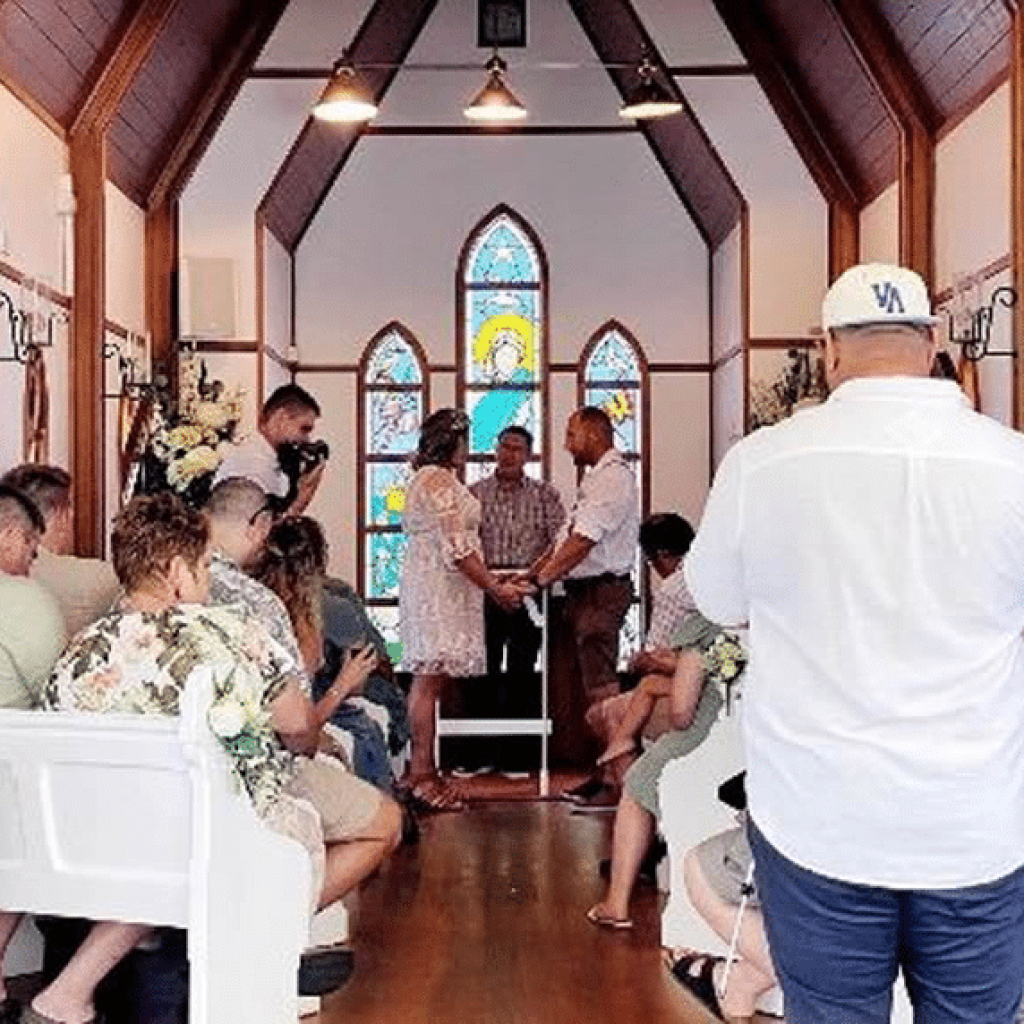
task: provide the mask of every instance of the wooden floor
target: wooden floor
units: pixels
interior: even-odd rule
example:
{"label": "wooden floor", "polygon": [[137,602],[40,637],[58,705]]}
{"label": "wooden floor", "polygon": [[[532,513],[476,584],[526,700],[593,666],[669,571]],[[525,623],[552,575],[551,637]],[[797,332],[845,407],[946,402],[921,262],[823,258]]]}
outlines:
{"label": "wooden floor", "polygon": [[324,1000],[320,1024],[672,1024],[698,1024],[710,1019],[687,998],[661,965],[659,939],[660,898],[649,888],[638,890],[634,913],[638,927],[632,932],[608,932],[585,921],[584,912],[604,891],[596,865],[606,855],[611,814],[578,814],[563,802],[520,801],[479,803],[464,811],[427,818],[419,845],[401,849],[380,876],[363,888],[352,917],[357,972],[345,988]]}

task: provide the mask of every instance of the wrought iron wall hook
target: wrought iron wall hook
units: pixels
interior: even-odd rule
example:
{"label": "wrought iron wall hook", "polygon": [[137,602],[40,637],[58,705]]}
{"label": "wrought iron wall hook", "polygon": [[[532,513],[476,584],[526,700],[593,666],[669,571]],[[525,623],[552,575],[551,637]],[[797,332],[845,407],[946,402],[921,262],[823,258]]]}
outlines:
{"label": "wrought iron wall hook", "polygon": [[54,343],[53,334],[56,316],[51,312],[45,316],[45,337],[41,340],[34,337],[36,316],[34,312],[19,307],[10,293],[0,288],[0,308],[6,315],[11,354],[0,354],[0,363],[7,362],[27,363],[31,350],[52,347]]}
{"label": "wrought iron wall hook", "polygon": [[951,316],[949,338],[950,342],[960,346],[964,358],[971,362],[977,362],[987,356],[998,356],[1014,358],[1018,355],[1015,350],[993,350],[989,348],[994,317],[998,306],[1010,309],[1018,303],[1018,292],[1010,286],[1004,284],[993,291],[988,302],[970,315],[970,320],[965,332],[959,335],[954,333],[954,322]]}

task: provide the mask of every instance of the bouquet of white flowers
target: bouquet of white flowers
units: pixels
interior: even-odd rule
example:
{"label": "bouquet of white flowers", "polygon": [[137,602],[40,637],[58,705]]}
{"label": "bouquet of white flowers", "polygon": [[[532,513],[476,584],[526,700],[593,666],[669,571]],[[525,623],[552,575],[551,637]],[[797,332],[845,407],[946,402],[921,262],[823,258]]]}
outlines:
{"label": "bouquet of white flowers", "polygon": [[168,489],[173,490],[191,504],[199,506],[209,494],[214,474],[225,456],[227,448],[235,442],[235,436],[242,412],[242,392],[238,387],[227,390],[221,381],[210,380],[205,361],[193,358],[182,361],[179,377],[179,400],[175,408],[155,408],[149,443],[142,457],[136,493],[153,493]]}
{"label": "bouquet of white flowers", "polygon": [[709,680],[721,685],[725,694],[727,710],[731,707],[732,691],[747,665],[747,655],[738,637],[728,632],[720,632],[703,654],[704,666]]}

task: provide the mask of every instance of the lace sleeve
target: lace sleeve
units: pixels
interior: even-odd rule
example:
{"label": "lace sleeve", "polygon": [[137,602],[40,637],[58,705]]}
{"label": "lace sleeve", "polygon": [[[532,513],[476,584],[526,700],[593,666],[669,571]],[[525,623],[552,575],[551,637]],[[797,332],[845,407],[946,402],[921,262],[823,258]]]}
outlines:
{"label": "lace sleeve", "polygon": [[448,569],[455,569],[457,562],[478,550],[479,542],[476,530],[469,523],[469,503],[473,500],[464,487],[449,473],[440,472],[423,481],[423,497],[425,505],[437,524],[443,562]]}

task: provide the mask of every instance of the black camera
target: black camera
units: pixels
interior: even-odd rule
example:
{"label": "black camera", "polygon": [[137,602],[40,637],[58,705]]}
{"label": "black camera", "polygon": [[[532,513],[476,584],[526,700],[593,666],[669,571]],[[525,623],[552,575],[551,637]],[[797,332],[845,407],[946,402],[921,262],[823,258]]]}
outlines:
{"label": "black camera", "polygon": [[329,445],[320,439],[315,441],[301,441],[283,442],[277,448],[279,463],[282,470],[290,480],[294,480],[314,470],[329,458]]}

